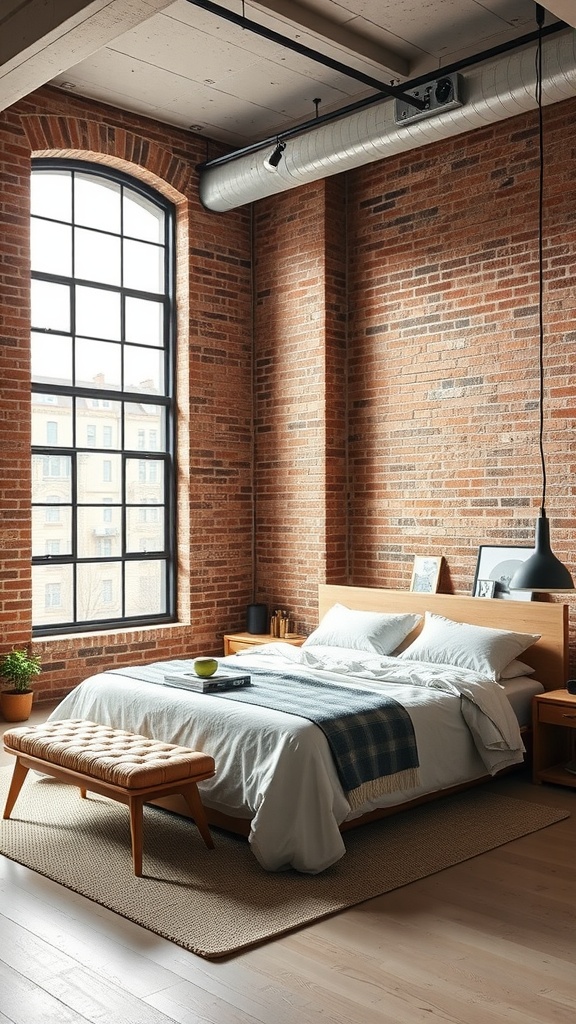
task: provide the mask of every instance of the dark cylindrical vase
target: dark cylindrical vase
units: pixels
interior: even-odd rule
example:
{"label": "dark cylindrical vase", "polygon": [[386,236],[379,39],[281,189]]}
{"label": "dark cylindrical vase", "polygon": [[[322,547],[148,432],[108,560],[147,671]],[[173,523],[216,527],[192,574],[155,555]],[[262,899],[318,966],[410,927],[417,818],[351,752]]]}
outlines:
{"label": "dark cylindrical vase", "polygon": [[254,603],[247,606],[247,632],[254,634],[264,634],[268,633],[268,614],[267,605],[260,603]]}

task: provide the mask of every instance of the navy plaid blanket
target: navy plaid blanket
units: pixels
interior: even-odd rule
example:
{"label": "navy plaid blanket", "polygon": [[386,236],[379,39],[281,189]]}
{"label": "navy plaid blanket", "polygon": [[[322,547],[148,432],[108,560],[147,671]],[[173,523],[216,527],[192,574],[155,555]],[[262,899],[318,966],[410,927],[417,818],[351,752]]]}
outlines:
{"label": "navy plaid blanket", "polygon": [[[366,689],[358,690],[326,681],[284,672],[278,675],[267,670],[250,668],[247,672],[252,678],[253,686],[242,689],[209,693],[212,698],[254,704],[305,718],[319,727],[325,735],[332,753],[342,787],[347,794],[360,789],[365,799],[368,795],[365,790],[366,784],[405,773],[414,786],[417,781],[416,771],[419,764],[414,729],[408,712],[398,701],[379,692]],[[116,670],[112,672],[149,682],[162,683],[165,672],[193,671],[193,662],[181,660]],[[386,790],[394,789],[394,785],[385,785]]]}

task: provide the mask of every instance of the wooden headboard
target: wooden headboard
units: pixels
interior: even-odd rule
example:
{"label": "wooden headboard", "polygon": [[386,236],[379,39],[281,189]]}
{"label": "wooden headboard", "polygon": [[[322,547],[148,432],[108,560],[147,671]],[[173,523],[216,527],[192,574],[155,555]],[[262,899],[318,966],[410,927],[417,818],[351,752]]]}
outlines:
{"label": "wooden headboard", "polygon": [[[422,614],[427,610],[455,621],[519,632],[538,633],[542,637],[521,655],[521,659],[534,668],[537,678],[547,690],[564,688],[568,677],[568,606],[564,604],[519,601],[390,590],[339,585],[319,584],[319,619],[335,602],[356,610],[388,612],[414,612]],[[420,624],[407,639],[407,643],[414,639],[420,629]]]}

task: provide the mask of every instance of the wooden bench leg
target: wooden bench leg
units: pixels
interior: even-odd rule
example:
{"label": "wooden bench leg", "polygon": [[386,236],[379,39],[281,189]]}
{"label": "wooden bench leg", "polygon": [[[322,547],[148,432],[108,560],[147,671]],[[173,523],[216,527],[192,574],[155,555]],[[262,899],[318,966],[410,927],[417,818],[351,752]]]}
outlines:
{"label": "wooden bench leg", "polygon": [[28,772],[29,768],[24,766],[17,757],[3,815],[3,819],[9,819],[12,810],[14,806]]}
{"label": "wooden bench leg", "polygon": [[142,874],[143,832],[143,811],[144,797],[140,796],[134,797],[130,795],[128,799],[130,815],[130,825],[134,874],[139,878]]}
{"label": "wooden bench leg", "polygon": [[182,788],[182,794],[187,802],[198,829],[208,849],[214,849],[214,843],[209,828],[205,810],[196,783],[190,783]]}

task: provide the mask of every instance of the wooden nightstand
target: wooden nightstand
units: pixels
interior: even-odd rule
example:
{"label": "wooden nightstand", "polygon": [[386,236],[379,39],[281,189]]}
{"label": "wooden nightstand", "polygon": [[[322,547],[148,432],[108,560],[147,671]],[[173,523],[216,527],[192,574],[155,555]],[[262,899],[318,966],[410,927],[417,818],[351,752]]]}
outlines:
{"label": "wooden nightstand", "polygon": [[565,765],[569,763],[576,765],[576,695],[570,694],[565,688],[536,695],[533,700],[533,779],[535,783],[550,782],[570,787],[576,787],[576,775],[566,769]]}
{"label": "wooden nightstand", "polygon": [[224,655],[226,656],[254,646],[275,642],[282,642],[290,644],[294,646],[301,646],[306,638],[304,635],[292,635],[282,638],[274,637],[269,634],[253,634],[245,632],[229,634],[224,635]]}

